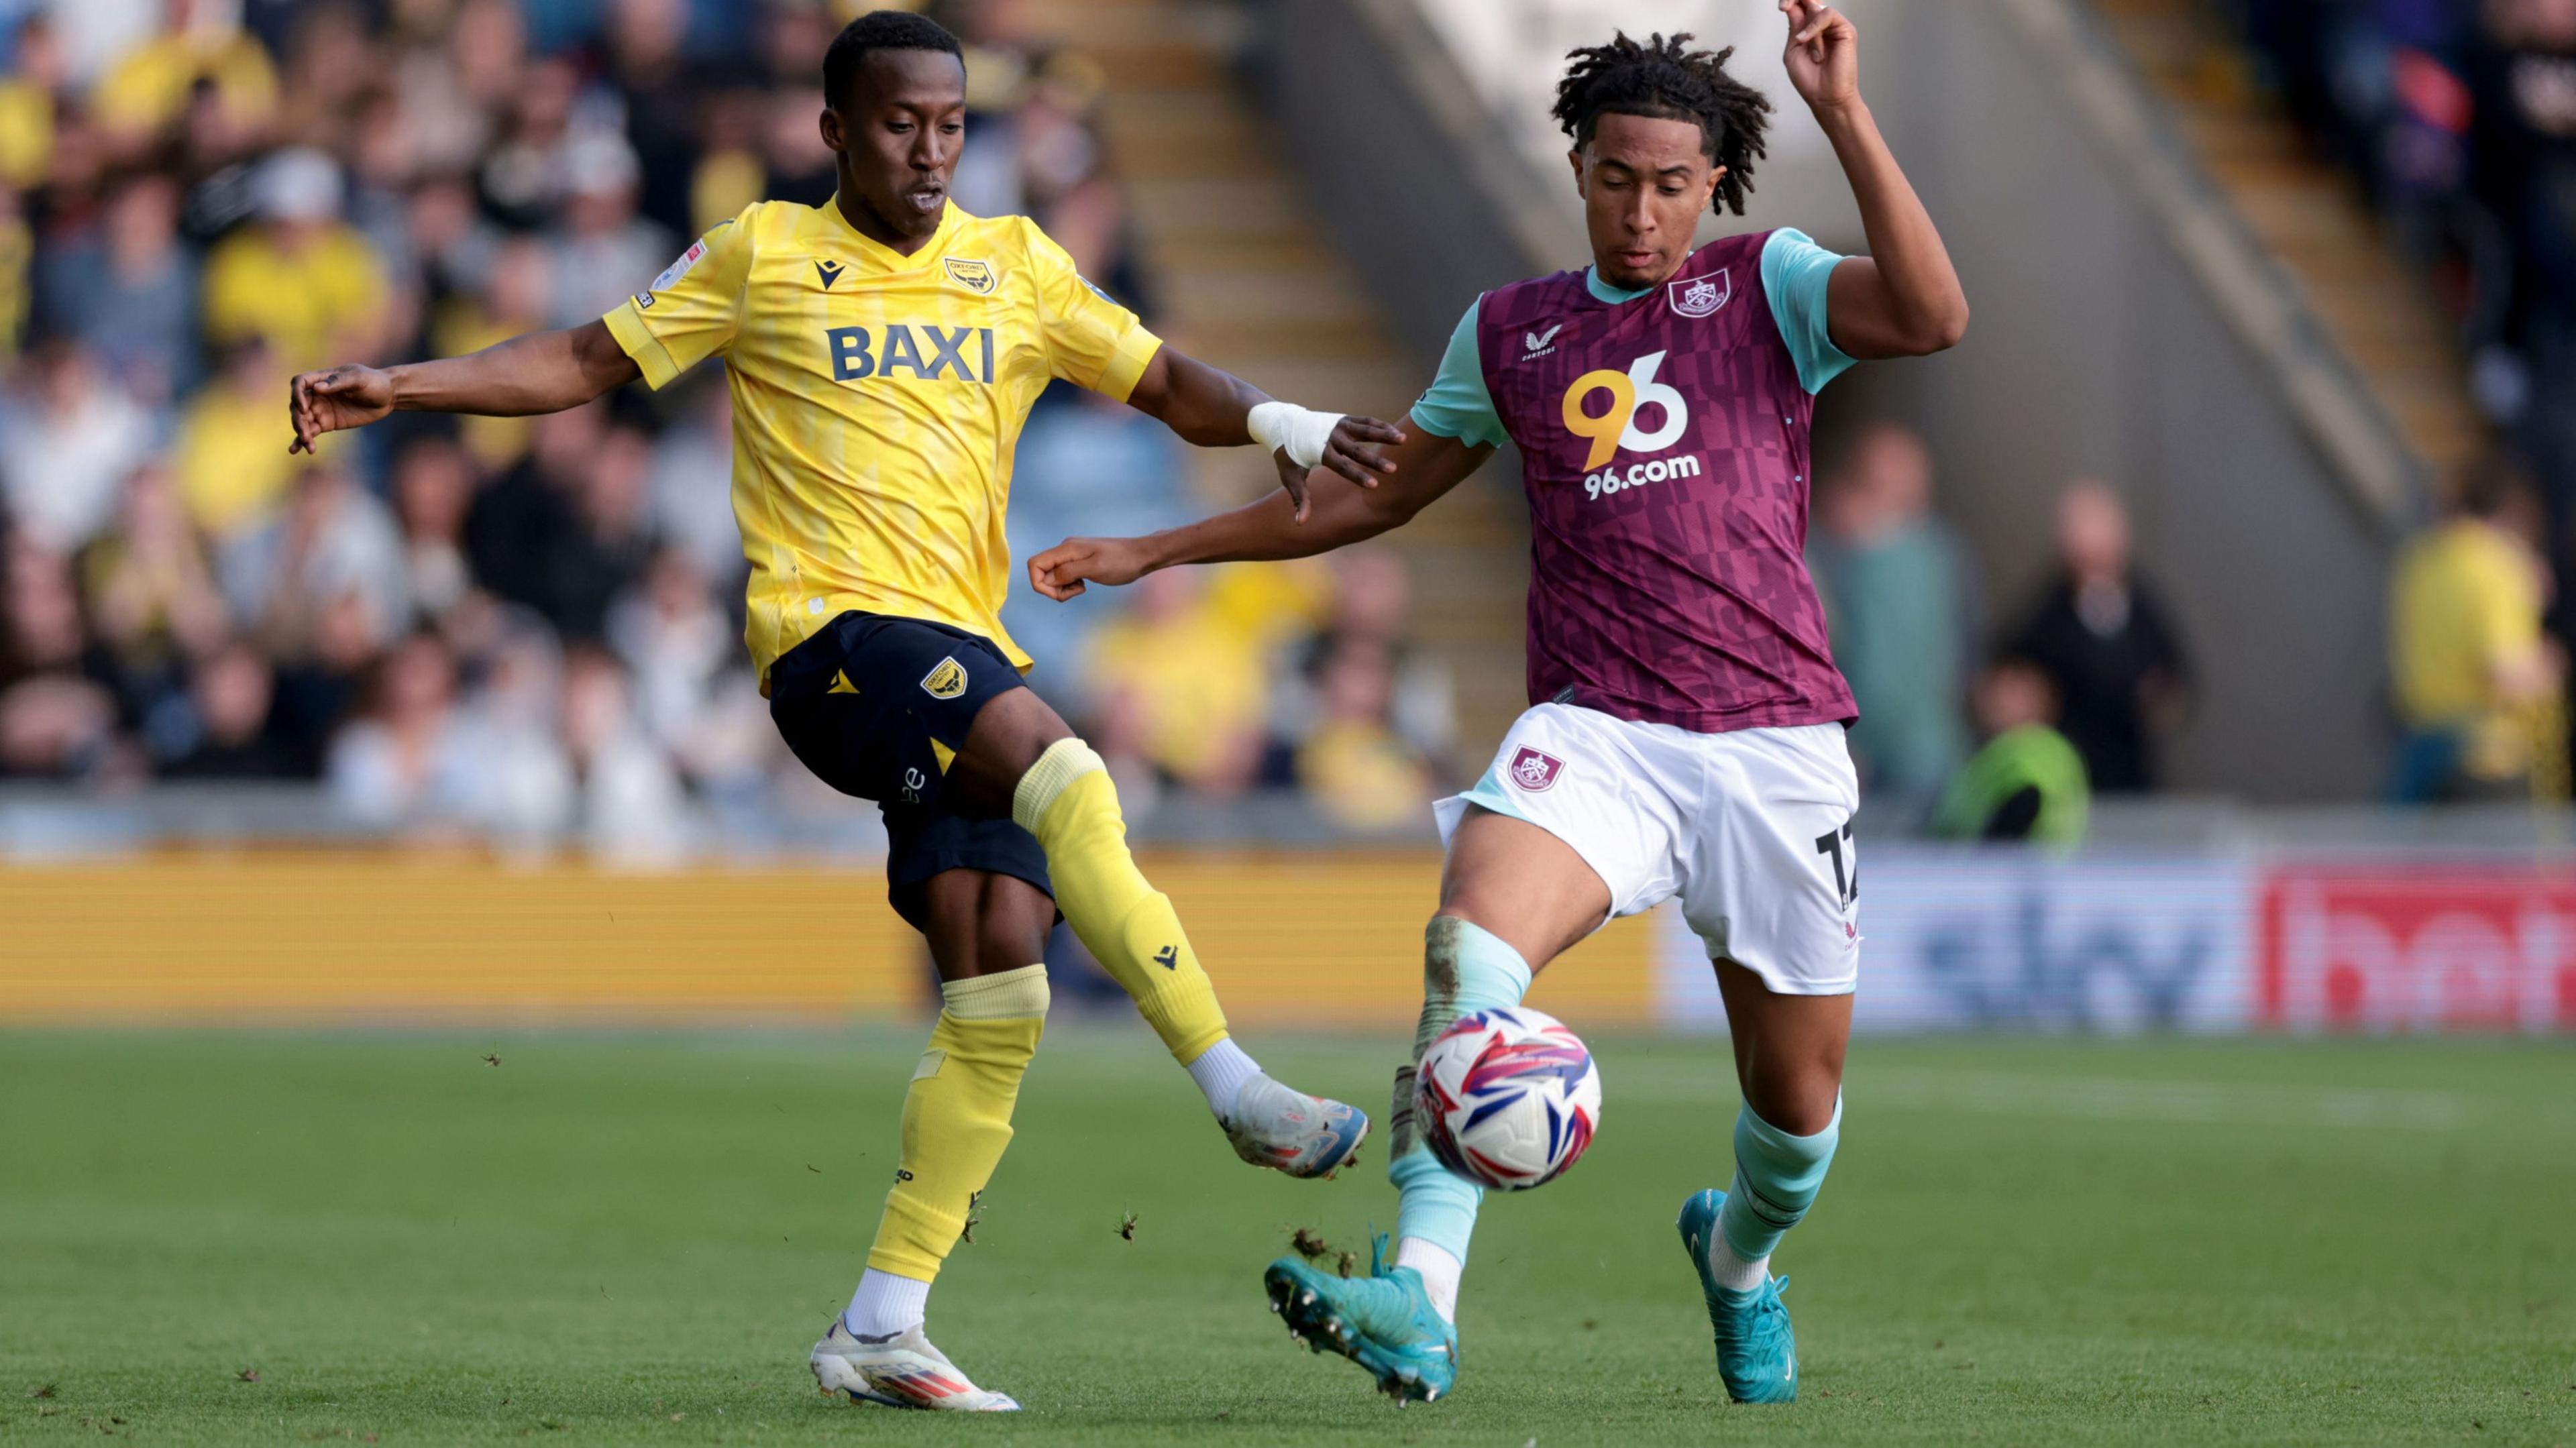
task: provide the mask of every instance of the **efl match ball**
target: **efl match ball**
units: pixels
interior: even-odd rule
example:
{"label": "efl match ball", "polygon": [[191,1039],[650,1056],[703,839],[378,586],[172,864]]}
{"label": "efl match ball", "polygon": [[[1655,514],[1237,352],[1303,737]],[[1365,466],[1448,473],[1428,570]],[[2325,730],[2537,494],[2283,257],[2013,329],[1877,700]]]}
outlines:
{"label": "efl match ball", "polygon": [[1543,1012],[1516,1007],[1490,1009],[1459,1018],[1427,1048],[1417,1066],[1414,1117],[1431,1152],[1449,1169],[1493,1189],[1522,1190],[1542,1185],[1568,1170],[1587,1148],[1600,1121],[1600,1079],[1587,1047],[1571,1029]]}

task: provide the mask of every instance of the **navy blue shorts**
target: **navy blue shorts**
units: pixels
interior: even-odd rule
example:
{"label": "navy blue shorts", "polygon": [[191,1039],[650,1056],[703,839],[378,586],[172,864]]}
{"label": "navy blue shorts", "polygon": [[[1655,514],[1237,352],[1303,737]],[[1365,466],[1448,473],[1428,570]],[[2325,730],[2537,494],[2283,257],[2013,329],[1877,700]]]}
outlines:
{"label": "navy blue shorts", "polygon": [[921,620],[847,611],[777,661],[770,672],[771,716],[788,747],[815,776],[842,793],[879,802],[890,840],[887,866],[890,902],[907,921],[921,928],[924,882],[949,869],[970,869],[1017,877],[1053,896],[1043,851],[1034,837],[1009,819],[959,814],[942,803],[947,758],[962,747],[976,715],[992,698],[1024,686],[1018,671],[993,643],[961,629]]}

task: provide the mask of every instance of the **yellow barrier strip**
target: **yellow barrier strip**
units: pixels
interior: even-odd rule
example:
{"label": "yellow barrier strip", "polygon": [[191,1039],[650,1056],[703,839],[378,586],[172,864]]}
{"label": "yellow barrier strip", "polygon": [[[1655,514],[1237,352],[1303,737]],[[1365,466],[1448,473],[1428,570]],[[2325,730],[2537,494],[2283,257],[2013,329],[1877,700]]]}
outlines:
{"label": "yellow barrier strip", "polygon": [[[927,1010],[927,970],[920,939],[884,904],[882,878],[873,867],[702,869],[646,875],[559,864],[518,867],[454,855],[257,853],[153,856],[125,862],[0,868],[0,1022],[250,1022],[425,1021],[551,1023],[776,1019],[830,1021]],[[1435,902],[1440,858],[1428,852],[1276,856],[1161,853],[1145,861],[1149,876],[1173,895],[1234,1019],[1246,1023],[1403,1025],[1419,1002],[1419,932]],[[1642,921],[1618,922],[1542,976],[1531,1003],[1578,1021],[1638,1021],[1646,1015],[1648,938]]]}

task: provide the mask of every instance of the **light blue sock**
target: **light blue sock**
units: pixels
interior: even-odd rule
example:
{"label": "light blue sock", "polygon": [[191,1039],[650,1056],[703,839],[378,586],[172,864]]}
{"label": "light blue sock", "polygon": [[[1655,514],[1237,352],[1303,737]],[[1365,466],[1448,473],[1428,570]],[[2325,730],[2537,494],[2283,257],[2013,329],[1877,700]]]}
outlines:
{"label": "light blue sock", "polygon": [[1759,1262],[1770,1256],[1785,1233],[1805,1215],[1820,1190],[1838,1141],[1842,1104],[1838,1097],[1832,1119],[1822,1131],[1810,1136],[1791,1135],[1763,1120],[1747,1105],[1740,1108],[1733,1136],[1737,1169],[1719,1220],[1726,1247],[1745,1262]]}
{"label": "light blue sock", "polygon": [[[1518,1006],[1533,977],[1521,955],[1494,935],[1464,920],[1440,915],[1426,929],[1425,998],[1417,1030],[1414,1058],[1461,1016],[1489,1008]],[[1429,1242],[1464,1264],[1481,1197],[1481,1187],[1445,1169],[1422,1142],[1412,1115],[1413,1065],[1397,1072],[1389,1175],[1400,1194],[1396,1236]]]}

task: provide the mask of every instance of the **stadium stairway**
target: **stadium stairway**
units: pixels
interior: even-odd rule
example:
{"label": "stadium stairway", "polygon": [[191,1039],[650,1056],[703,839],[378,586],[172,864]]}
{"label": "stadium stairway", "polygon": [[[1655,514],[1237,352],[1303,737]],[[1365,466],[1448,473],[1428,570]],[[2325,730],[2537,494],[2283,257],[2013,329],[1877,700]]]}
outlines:
{"label": "stadium stairway", "polygon": [[2480,449],[2487,434],[2469,391],[2468,368],[2456,330],[2439,308],[2428,284],[2391,245],[2352,178],[2314,157],[2289,119],[2254,83],[2250,58],[2204,0],[2093,0],[2115,38],[2154,92],[2166,102],[2202,166],[2258,240],[2295,277],[2320,323],[2427,469],[2427,480],[2438,490]]}
{"label": "stadium stairway", "polygon": [[[1052,0],[1025,12],[1031,27],[1098,60],[1106,75],[1101,124],[1109,159],[1130,197],[1132,235],[1156,289],[1157,326],[1179,346],[1278,395],[1312,405],[1400,418],[1429,375],[1397,349],[1358,278],[1317,226],[1231,67],[1243,39],[1239,18],[1225,7],[1184,0]],[[1388,539],[1412,569],[1416,634],[1445,662],[1457,687],[1459,766],[1478,767],[1522,704],[1522,601],[1527,579],[1526,526],[1516,492],[1487,477],[1470,483]],[[1277,486],[1267,461],[1247,449],[1193,452],[1199,496],[1210,506],[1234,506]]]}

